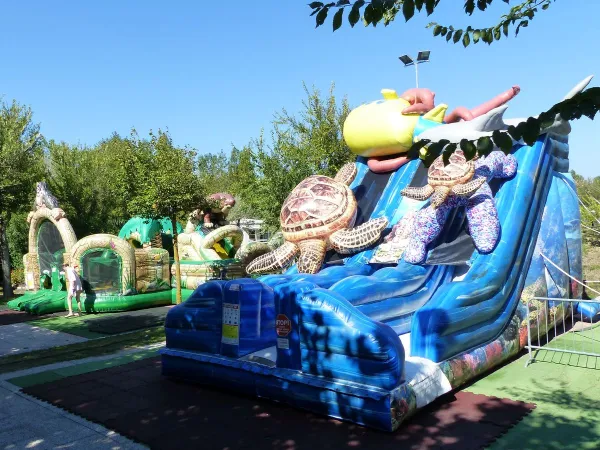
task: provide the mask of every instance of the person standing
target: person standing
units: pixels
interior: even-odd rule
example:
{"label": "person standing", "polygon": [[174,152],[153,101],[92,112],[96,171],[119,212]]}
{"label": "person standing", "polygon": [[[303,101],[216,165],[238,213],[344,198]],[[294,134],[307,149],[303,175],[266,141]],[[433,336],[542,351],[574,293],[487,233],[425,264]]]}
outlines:
{"label": "person standing", "polygon": [[68,264],[64,264],[63,267],[65,271],[67,283],[67,293],[68,291],[67,300],[68,308],[69,312],[66,317],[70,317],[74,316],[72,308],[72,299],[74,295],[77,301],[78,311],[78,315],[82,313],[82,309],[80,299],[80,295],[82,291],[82,284],[79,275],[76,270],[77,265],[72,267]]}

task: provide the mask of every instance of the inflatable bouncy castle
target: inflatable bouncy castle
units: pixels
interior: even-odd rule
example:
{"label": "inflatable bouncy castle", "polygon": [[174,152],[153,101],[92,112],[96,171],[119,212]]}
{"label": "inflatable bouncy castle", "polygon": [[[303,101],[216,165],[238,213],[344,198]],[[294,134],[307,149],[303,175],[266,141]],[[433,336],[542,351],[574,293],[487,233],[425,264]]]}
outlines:
{"label": "inflatable bouncy castle", "polygon": [[[345,142],[357,156],[353,165],[343,167],[334,178],[316,175],[301,182],[284,202],[280,215],[284,244],[250,262],[247,270],[262,277],[202,283],[185,302],[170,310],[165,325],[167,344],[162,351],[162,374],[283,402],[321,414],[389,431],[395,430],[418,409],[513,356],[526,345],[527,327],[541,325],[531,333],[544,335],[559,315],[545,309],[544,304],[527,316],[525,302],[534,297],[581,298],[581,288],[569,278],[582,279],[579,201],[569,172],[569,124],[559,117],[542,131],[533,146],[516,141],[507,155],[496,148],[470,159],[459,149],[445,162],[441,156],[425,168],[422,160],[410,158],[406,151],[418,140],[457,142],[491,135],[525,119],[504,119],[507,103],[520,92],[514,87],[474,109],[458,108],[447,115],[447,105],[434,105],[433,93],[426,89],[410,90],[399,96],[394,90],[382,90],[383,99],[360,106],[350,113],[344,125]],[[591,76],[569,91],[568,98],[585,89]]]}
{"label": "inflatable bouncy castle", "polygon": [[[26,294],[7,303],[10,308],[36,314],[45,314],[67,310],[67,295],[63,264],[70,263],[80,274],[84,290],[81,296],[82,306],[87,313],[125,311],[174,303],[175,272],[172,260],[174,230],[170,219],[154,220],[138,217],[131,218],[121,229],[118,236],[110,234],[94,234],[78,240],[66,215],[44,181],[37,184],[35,205],[28,217],[29,227],[29,251],[24,257]],[[193,211],[185,229],[177,222],[177,241],[180,249],[182,273],[182,297],[186,298],[201,284],[212,278],[231,279],[243,276],[241,261],[235,257],[244,243],[244,233],[238,226],[225,224],[226,214],[236,201],[229,194],[219,193],[211,196],[220,205],[212,211]],[[203,217],[202,227],[198,222],[197,217]]]}

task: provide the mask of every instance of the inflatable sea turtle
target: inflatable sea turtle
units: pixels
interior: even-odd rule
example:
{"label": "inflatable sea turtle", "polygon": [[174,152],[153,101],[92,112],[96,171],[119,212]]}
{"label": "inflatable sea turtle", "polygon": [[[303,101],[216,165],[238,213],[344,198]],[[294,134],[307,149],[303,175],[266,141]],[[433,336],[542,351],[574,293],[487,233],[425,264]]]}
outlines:
{"label": "inflatable sea turtle", "polygon": [[401,193],[402,195],[412,199],[423,201],[431,197],[431,205],[436,208],[442,205],[451,193],[461,197],[469,197],[479,189],[487,180],[480,177],[473,179],[475,172],[475,160],[467,161],[462,150],[457,150],[449,157],[449,164],[445,165],[442,156],[438,157],[429,168],[428,173],[428,184],[422,187],[407,187]]}
{"label": "inflatable sea turtle", "polygon": [[297,185],[284,202],[280,215],[280,221],[285,242],[282,246],[273,251],[259,257],[247,266],[247,273],[269,273],[286,267],[299,251],[297,266],[299,273],[315,273],[321,268],[327,249],[332,248],[341,254],[350,254],[364,249],[376,242],[389,222],[385,217],[370,220],[356,228],[352,228],[357,215],[357,203],[353,193],[349,186],[356,176],[357,169],[354,163],[346,163],[334,178],[318,175],[310,176]]}

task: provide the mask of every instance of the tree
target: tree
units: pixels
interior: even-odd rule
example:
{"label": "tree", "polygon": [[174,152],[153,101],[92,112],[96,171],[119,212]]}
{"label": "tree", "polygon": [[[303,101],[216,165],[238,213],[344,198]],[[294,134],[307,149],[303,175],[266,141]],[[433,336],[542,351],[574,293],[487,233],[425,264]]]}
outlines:
{"label": "tree", "polygon": [[574,171],[570,171],[577,186],[577,193],[581,203],[580,208],[582,231],[582,238],[584,242],[593,246],[600,246],[600,177],[589,178],[585,178]]}
{"label": "tree", "polygon": [[150,141],[136,140],[131,143],[137,148],[129,155],[129,160],[120,162],[124,167],[126,175],[138,179],[133,195],[129,196],[127,203],[128,209],[131,214],[151,219],[161,219],[167,216],[171,221],[173,230],[174,258],[176,273],[176,298],[177,304],[181,303],[181,278],[179,256],[177,241],[177,218],[183,218],[193,210],[202,209],[213,206],[207,199],[207,193],[198,173],[197,155],[195,151],[187,148],[178,148],[174,146],[169,135],[159,130],[157,135],[150,133]]}
{"label": "tree", "polygon": [[[135,173],[128,177],[124,168],[132,152],[131,140],[113,134],[110,138],[103,140],[94,147],[81,147],[50,141],[48,147],[50,179],[49,186],[60,202],[71,222],[77,236],[81,237],[97,233],[106,233],[117,234],[120,228],[127,220],[127,199],[136,185]],[[102,176],[92,176],[102,172]]]}
{"label": "tree", "polygon": [[223,151],[217,154],[208,153],[198,157],[198,173],[202,182],[206,187],[210,194],[220,192],[228,192],[230,188],[230,181],[228,174],[229,158]]}
{"label": "tree", "polygon": [[0,251],[0,258],[3,276],[3,298],[9,298],[13,295],[10,277],[11,267],[9,245],[7,237],[7,227],[11,219],[11,215],[17,212],[26,204],[31,204],[35,184],[43,175],[42,152],[42,138],[39,132],[39,125],[32,123],[32,110],[13,101],[10,105],[3,102],[0,106]]}
{"label": "tree", "polygon": [[230,175],[232,192],[241,199],[244,210],[256,218],[264,220],[267,227],[272,230],[279,227],[279,215],[282,203],[296,185],[305,178],[314,174],[333,176],[347,162],[354,158],[344,141],[342,136],[343,124],[350,110],[348,103],[345,97],[339,104],[334,94],[334,85],[332,85],[328,95],[323,98],[317,89],[310,90],[305,86],[306,99],[302,102],[303,108],[296,116],[285,109],[276,114],[272,122],[273,128],[269,144],[262,135],[240,150],[234,148],[230,163]]}
{"label": "tree", "polygon": [[11,266],[12,269],[23,269],[23,255],[27,253],[28,249],[28,234],[29,226],[27,222],[27,217],[29,213],[29,208],[23,206],[23,208],[12,214],[6,230],[6,234],[8,242]]}
{"label": "tree", "polygon": [[[592,120],[600,109],[600,88],[590,88],[568,99],[554,105],[548,110],[535,117],[530,117],[518,125],[509,127],[507,131],[496,131],[491,138],[486,137],[475,140],[462,139],[460,145],[452,144],[445,140],[434,142],[424,139],[413,145],[408,154],[411,158],[421,158],[427,167],[441,154],[447,162],[451,154],[459,147],[469,160],[479,155],[484,156],[489,154],[495,146],[506,152],[511,150],[514,141],[522,141],[531,146],[543,130],[549,126],[559,117],[568,122],[586,116]],[[347,18],[352,28],[359,21],[362,12],[364,25],[376,27],[382,21],[386,27],[401,12],[406,21],[411,20],[417,12],[425,11],[428,16],[434,13],[441,0],[354,0],[340,0],[334,3],[312,2],[308,5],[315,17],[317,27],[323,25],[330,11],[336,9],[333,19],[333,32],[341,27],[345,10],[349,12]],[[515,35],[533,19],[539,8],[546,11],[553,0],[527,0],[510,9],[495,26],[483,28],[474,28],[470,26],[465,29],[460,29],[432,22],[427,26],[433,29],[433,36],[445,36],[446,41],[456,43],[461,42],[466,47],[481,40],[489,45],[509,34],[510,27],[516,25]],[[485,11],[495,0],[465,0],[464,5],[465,14],[471,15],[476,8]],[[502,0],[508,4],[509,0]]]}
{"label": "tree", "polygon": [[228,220],[233,221],[245,218],[258,218],[259,214],[252,207],[251,199],[256,197],[252,191],[253,187],[257,185],[257,174],[254,166],[252,150],[250,146],[246,146],[240,150],[234,147],[231,152],[228,163],[227,178],[229,180],[231,193],[236,197],[236,204],[229,213]]}

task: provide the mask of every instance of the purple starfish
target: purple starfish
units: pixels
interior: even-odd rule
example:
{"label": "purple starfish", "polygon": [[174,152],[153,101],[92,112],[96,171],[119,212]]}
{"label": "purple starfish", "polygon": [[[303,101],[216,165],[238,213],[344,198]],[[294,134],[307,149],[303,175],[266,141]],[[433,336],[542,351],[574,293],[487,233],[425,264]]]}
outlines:
{"label": "purple starfish", "polygon": [[476,247],[480,253],[490,253],[495,247],[500,233],[500,225],[495,204],[491,190],[487,182],[493,178],[511,178],[517,171],[517,159],[512,155],[506,155],[500,151],[495,151],[475,161],[475,168],[473,179],[484,178],[486,180],[476,192],[469,196],[461,196],[451,191],[442,203],[437,207],[430,205],[418,212],[413,227],[410,239],[404,254],[405,261],[414,264],[424,264],[427,254],[427,246],[437,238],[444,226],[450,212],[453,208],[465,205],[469,231]]}

